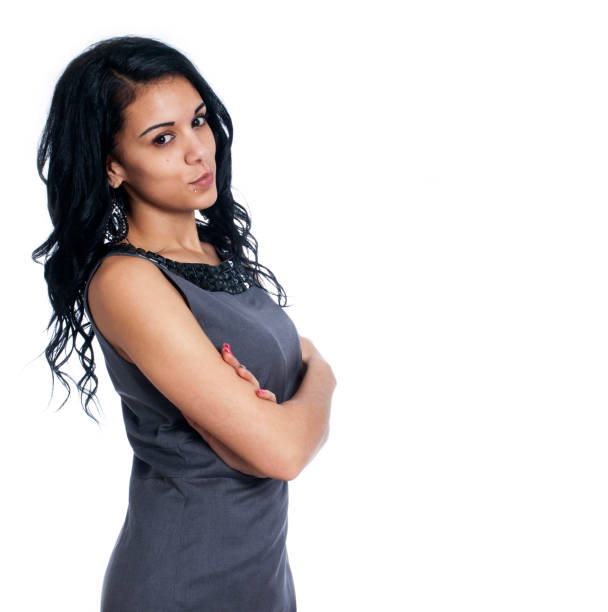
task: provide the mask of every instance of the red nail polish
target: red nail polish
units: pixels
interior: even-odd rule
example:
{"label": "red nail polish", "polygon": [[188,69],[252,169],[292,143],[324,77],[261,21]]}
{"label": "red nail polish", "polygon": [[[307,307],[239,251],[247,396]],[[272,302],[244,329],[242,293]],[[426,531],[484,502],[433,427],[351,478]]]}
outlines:
{"label": "red nail polish", "polygon": [[264,390],[260,388],[261,389],[257,389],[257,390],[258,393],[262,393],[266,392]]}
{"label": "red nail polish", "polygon": [[231,349],[229,344],[225,342],[223,345],[224,349],[229,353],[232,353]]}

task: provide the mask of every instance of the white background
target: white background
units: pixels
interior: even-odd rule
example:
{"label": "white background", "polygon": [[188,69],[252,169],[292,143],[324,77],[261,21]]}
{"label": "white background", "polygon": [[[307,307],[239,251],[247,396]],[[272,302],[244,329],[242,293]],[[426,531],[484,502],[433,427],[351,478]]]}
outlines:
{"label": "white background", "polygon": [[[127,2],[18,4],[4,20],[2,43],[2,303],[2,555],[4,563],[0,608],[12,611],[96,612],[105,567],[125,513],[131,456],[117,396],[107,376],[100,348],[94,343],[103,412],[101,428],[83,413],[75,388],[68,404],[54,413],[66,393],[59,383],[50,404],[51,376],[43,354],[51,312],[42,267],[31,262],[31,253],[51,232],[44,187],[35,170],[36,149],[56,82],[68,62],[96,40],[126,33],[157,37],[189,56],[226,105],[234,122],[233,183],[235,196],[250,212],[262,262],[276,274],[294,306],[287,311],[303,336],[311,338],[337,374],[329,442],[290,487],[288,549],[300,612],[371,611],[605,611],[608,607],[607,385],[608,337],[606,169],[608,161],[607,21],[602,2],[479,1],[423,2]],[[74,353],[70,370],[77,379],[84,373]]]}

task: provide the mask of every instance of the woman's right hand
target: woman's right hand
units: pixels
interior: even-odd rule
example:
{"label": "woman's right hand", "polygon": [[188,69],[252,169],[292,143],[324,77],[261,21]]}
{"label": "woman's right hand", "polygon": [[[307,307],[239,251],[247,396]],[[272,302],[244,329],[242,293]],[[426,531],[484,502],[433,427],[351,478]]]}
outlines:
{"label": "woman's right hand", "polygon": [[[222,442],[211,434],[197,423],[193,421],[188,417],[185,417],[190,426],[205,440],[216,454],[230,467],[245,474],[251,475],[260,478],[268,478],[265,474],[259,471],[248,462],[238,455]],[[261,389],[256,377],[233,355],[228,344],[224,343],[221,354],[225,362],[232,366],[239,376],[251,383],[258,398],[277,403],[276,395],[271,391],[267,389]]]}
{"label": "woman's right hand", "polygon": [[239,376],[252,383],[256,394],[259,398],[275,402],[276,404],[276,395],[268,389],[261,389],[257,378],[242,364],[240,362],[232,352],[228,343],[224,343],[221,352],[222,356],[226,362],[233,367]]}

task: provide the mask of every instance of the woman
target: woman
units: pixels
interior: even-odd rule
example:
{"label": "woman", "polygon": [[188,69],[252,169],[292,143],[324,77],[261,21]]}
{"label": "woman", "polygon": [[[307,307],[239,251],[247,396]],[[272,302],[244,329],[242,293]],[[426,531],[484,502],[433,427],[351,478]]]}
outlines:
{"label": "woman", "polygon": [[[47,186],[49,209],[54,228],[48,240],[33,253],[34,259],[46,254],[45,271],[56,327],[46,355],[53,372],[69,390],[57,356],[80,335],[85,339],[77,351],[86,374],[77,384],[85,412],[97,389],[91,338],[99,340],[112,383],[120,396],[127,435],[134,451],[127,513],[104,575],[101,612],[231,610],[296,611],[296,597],[286,548],[288,483],[310,462],[327,439],[331,399],[336,382],[331,368],[309,340],[299,336],[292,321],[262,286],[261,275],[271,280],[281,297],[286,297],[274,274],[257,262],[257,247],[246,211],[231,195],[231,161],[232,125],[228,112],[191,62],[176,50],[156,40],[138,37],[114,37],[93,45],[69,64],[56,86],[38,154],[38,172]],[[254,252],[254,262],[245,257],[245,247]],[[41,172],[48,159],[48,178]],[[194,218],[198,209],[205,221]]]}

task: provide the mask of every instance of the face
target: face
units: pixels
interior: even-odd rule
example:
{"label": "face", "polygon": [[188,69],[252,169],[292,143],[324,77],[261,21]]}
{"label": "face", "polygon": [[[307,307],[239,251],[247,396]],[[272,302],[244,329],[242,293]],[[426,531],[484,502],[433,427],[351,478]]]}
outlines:
{"label": "face", "polygon": [[[116,138],[118,159],[110,155],[107,160],[107,171],[110,185],[116,189],[121,184],[130,196],[134,206],[145,204],[168,210],[183,211],[201,209],[211,206],[218,199],[215,178],[215,140],[211,129],[203,116],[207,111],[201,96],[188,80],[180,76],[166,79],[140,89],[134,102],[125,109],[125,118],[123,126]],[[190,184],[209,170],[214,174],[210,185],[198,185]]]}

